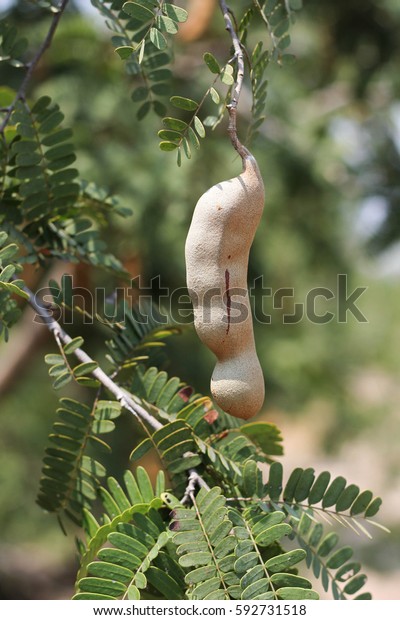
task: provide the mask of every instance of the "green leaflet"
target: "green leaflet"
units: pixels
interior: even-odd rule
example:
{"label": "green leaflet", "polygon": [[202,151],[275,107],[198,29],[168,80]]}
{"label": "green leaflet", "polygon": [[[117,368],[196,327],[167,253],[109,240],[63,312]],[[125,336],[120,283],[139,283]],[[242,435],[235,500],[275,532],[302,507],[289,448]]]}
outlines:
{"label": "green leaflet", "polygon": [[70,342],[64,346],[64,351],[66,355],[73,353],[76,349],[81,347],[84,343],[84,341],[82,337],[76,337]]}
{"label": "green leaflet", "polygon": [[206,131],[203,124],[199,118],[198,116],[195,116],[193,121],[194,127],[196,131],[198,136],[201,138],[205,138],[206,136]]}
{"label": "green leaflet", "polygon": [[286,570],[290,568],[296,564],[306,558],[306,553],[301,549],[296,549],[296,550],[284,553],[275,557],[269,559],[265,564],[267,571],[280,572]]}
{"label": "green leaflet", "polygon": [[184,599],[184,590],[182,585],[165,572],[156,567],[150,567],[147,572],[147,577],[152,586],[162,594],[169,600],[177,600]]}
{"label": "green leaflet", "polygon": [[263,457],[268,461],[270,456],[279,456],[283,454],[283,449],[281,444],[282,438],[280,431],[277,426],[271,423],[263,422],[255,422],[251,423],[242,424],[240,429],[243,434],[247,436],[259,447]]}
{"label": "green leaflet", "polygon": [[315,504],[320,502],[324,496],[330,481],[331,476],[329,472],[325,471],[320,473],[312,485],[308,497],[308,502],[310,505]]}
{"label": "green leaflet", "polygon": [[337,512],[343,512],[349,509],[350,507],[359,495],[360,490],[358,486],[351,484],[346,487],[341,493],[338,498],[336,504],[336,508]]}
{"label": "green leaflet", "polygon": [[314,590],[295,587],[286,587],[280,588],[276,591],[277,598],[284,600],[314,600],[319,599],[318,595]]}
{"label": "green leaflet", "polygon": [[368,512],[370,506],[373,499],[373,495],[371,491],[367,490],[359,494],[354,501],[351,506],[350,512],[351,516],[364,513],[366,517],[368,516],[367,512]]}
{"label": "green leaflet", "polygon": [[313,468],[309,468],[302,471],[295,488],[294,497],[295,501],[299,503],[303,501],[308,498],[310,491],[314,481],[315,476]]}
{"label": "green leaflet", "polygon": [[75,367],[73,370],[75,377],[80,377],[84,375],[91,374],[97,367],[98,369],[98,364],[95,362],[85,362],[87,363],[82,363]]}
{"label": "green leaflet", "polygon": [[203,58],[207,66],[211,72],[215,74],[219,74],[221,70],[221,69],[217,60],[212,53],[208,52],[206,52],[203,56]]}
{"label": "green leaflet", "polygon": [[365,517],[368,518],[375,516],[379,510],[382,503],[382,501],[380,497],[373,499],[368,506],[365,512]]}
{"label": "green leaflet", "polygon": [[[6,61],[15,67],[20,67],[24,65],[21,59],[25,52],[28,46],[28,40],[25,38],[20,38],[16,27],[3,20],[0,24],[0,38],[1,42],[0,47],[0,56],[2,61]],[[9,105],[10,93],[3,93],[3,103],[0,105]],[[8,97],[5,99],[6,94]]]}
{"label": "green leaflet", "polygon": [[343,477],[339,476],[332,481],[327,490],[327,491],[323,497],[322,501],[322,505],[324,508],[329,507],[335,504],[340,496],[346,485],[346,481]]}
{"label": "green leaflet", "polygon": [[164,2],[163,6],[163,10],[165,14],[169,16],[169,18],[179,23],[185,22],[187,20],[188,14],[186,10],[182,8],[172,4]]}
{"label": "green leaflet", "polygon": [[312,586],[309,580],[294,574],[288,573],[274,573],[271,577],[271,582],[275,588],[292,587],[307,589],[311,589]]}
{"label": "green leaflet", "polygon": [[256,536],[255,541],[258,545],[267,546],[280,539],[284,536],[290,534],[292,530],[289,524],[283,523],[282,524],[270,526],[270,527],[264,530]]}
{"label": "green leaflet", "polygon": [[248,460],[244,465],[243,474],[243,479],[242,483],[245,496],[250,496],[263,497],[264,491],[264,487],[262,479],[262,473],[258,466],[256,462],[252,460]]}
{"label": "green leaflet", "polygon": [[122,8],[124,13],[131,16],[140,21],[146,22],[154,19],[154,12],[145,6],[143,6],[139,3],[130,1],[124,3]]}
{"label": "green leaflet", "polygon": [[[280,497],[282,490],[282,485],[283,469],[280,463],[276,462],[271,465],[269,473],[269,477],[267,487],[267,491],[269,496],[272,500],[276,500]],[[286,487],[285,492],[286,492]]]}
{"label": "green leaflet", "polygon": [[152,447],[153,446],[152,442],[150,438],[145,438],[141,443],[137,445],[131,453],[130,455],[130,459],[131,461],[135,461],[141,459]]}
{"label": "green leaflet", "polygon": [[149,38],[150,40],[157,49],[162,50],[166,49],[167,47],[167,41],[165,37],[162,33],[161,31],[154,27],[150,29],[149,34]]}

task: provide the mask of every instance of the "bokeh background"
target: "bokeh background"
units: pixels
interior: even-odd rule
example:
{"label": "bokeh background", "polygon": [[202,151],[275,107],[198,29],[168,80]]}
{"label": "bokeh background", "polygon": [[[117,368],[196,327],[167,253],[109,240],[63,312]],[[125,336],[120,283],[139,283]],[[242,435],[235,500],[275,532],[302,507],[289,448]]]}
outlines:
{"label": "bokeh background", "polygon": [[[280,311],[256,286],[255,309],[272,315],[271,324],[254,323],[257,345],[268,393],[260,418],[274,422],[283,430],[287,472],[293,466],[324,468],[384,497],[379,520],[392,530],[390,535],[372,527],[373,541],[342,528],[342,540],[353,545],[370,578],[367,587],[377,599],[400,599],[400,458],[399,454],[400,216],[400,3],[396,0],[307,0],[291,33],[296,63],[286,68],[270,66],[266,118],[252,147],[260,166],[266,186],[266,210],[251,253],[250,282],[262,274],[265,287],[294,289],[294,298],[285,299]],[[130,96],[133,81],[110,45],[110,34],[88,0],[73,2],[61,21],[54,43],[40,63],[31,86],[32,99],[47,93],[61,105],[68,126],[73,126],[80,175],[113,191],[134,211],[128,222],[111,219],[104,238],[134,276],[140,275],[143,286],[152,286],[155,300],[159,293],[157,281],[172,291],[185,286],[184,243],[194,205],[201,194],[214,183],[239,173],[239,164],[227,139],[225,122],[209,135],[198,152],[178,170],[173,154],[160,152],[156,142],[161,119],[150,116],[140,123]],[[73,536],[65,538],[54,519],[35,504],[43,453],[58,397],[52,392],[43,358],[54,346],[43,330],[32,331],[32,316],[28,314],[12,331],[10,343],[0,345],[0,596],[6,599],[70,598],[76,566]],[[174,64],[174,94],[200,99],[211,78],[201,58],[209,50],[223,63],[230,47],[214,0],[180,2],[191,9],[193,16],[178,39]],[[207,394],[213,360],[188,325],[168,345],[168,370]],[[34,49],[44,37],[49,23],[48,13],[29,1],[1,0],[0,14],[18,25]],[[327,324],[316,324],[305,318],[295,324],[284,324],[283,317],[315,287],[331,288],[336,298],[316,303],[317,313],[332,312],[335,317]],[[358,322],[350,313],[346,322],[337,321],[337,274],[347,274],[349,291],[358,286],[367,288],[356,303],[368,322]],[[104,286],[110,293],[119,282],[90,268],[56,264],[56,273],[72,272],[77,286]],[[109,466],[116,475],[125,466],[136,429],[124,419],[113,440],[115,454]],[[92,352],[101,354],[102,330],[78,324],[75,333],[84,332]],[[244,91],[240,108],[239,134],[245,136],[249,119],[249,90]],[[18,69],[1,66],[1,83],[17,88],[22,76]],[[47,281],[47,272],[26,273],[33,287]],[[251,40],[268,39],[261,26],[251,34]],[[250,2],[231,0],[230,5],[239,12]]]}

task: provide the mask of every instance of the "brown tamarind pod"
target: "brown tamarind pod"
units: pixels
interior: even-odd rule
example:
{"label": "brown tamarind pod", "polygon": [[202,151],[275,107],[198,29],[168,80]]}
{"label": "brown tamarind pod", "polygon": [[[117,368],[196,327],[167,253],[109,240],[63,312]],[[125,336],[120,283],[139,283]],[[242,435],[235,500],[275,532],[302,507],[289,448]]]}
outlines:
{"label": "brown tamarind pod", "polygon": [[236,417],[247,419],[255,415],[260,409],[264,400],[264,378],[256,352],[247,284],[247,276],[249,252],[264,206],[264,187],[261,175],[255,158],[247,151],[243,158],[243,171],[239,176],[216,184],[201,196],[196,205],[187,238],[185,248],[188,290],[193,304],[195,329],[201,340],[218,358],[211,380],[211,392],[217,404],[226,412]]}

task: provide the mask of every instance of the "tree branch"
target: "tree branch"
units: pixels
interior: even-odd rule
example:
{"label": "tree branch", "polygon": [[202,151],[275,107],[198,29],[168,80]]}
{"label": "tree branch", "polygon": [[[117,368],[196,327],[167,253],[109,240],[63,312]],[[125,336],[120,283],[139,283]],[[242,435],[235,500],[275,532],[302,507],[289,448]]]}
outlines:
{"label": "tree branch", "polygon": [[[32,323],[34,315],[34,311],[31,306],[26,306],[22,316],[17,325],[13,326],[12,347],[0,346],[0,396],[9,389],[12,384],[18,377],[21,371],[23,371],[29,360],[29,352],[34,350],[40,345],[42,338],[45,334],[40,330],[32,329]],[[46,275],[47,281],[51,279],[59,281],[65,272],[65,265],[59,261],[55,261]],[[34,284],[39,290],[47,285],[40,280]],[[70,273],[76,273],[77,264],[74,263],[69,266]]]}
{"label": "tree branch", "polygon": [[237,115],[237,108],[243,84],[244,74],[244,56],[241,44],[233,23],[230,11],[225,0],[219,0],[220,7],[222,12],[227,30],[231,37],[234,49],[237,66],[237,72],[236,81],[232,89],[231,101],[228,105],[229,119],[228,132],[232,143],[235,149],[243,159],[249,155],[249,151],[242,144],[238,138],[237,133],[236,119]]}
{"label": "tree branch", "polygon": [[[95,378],[120,402],[121,406],[126,409],[136,417],[150,426],[153,430],[159,430],[163,425],[130,397],[124,389],[120,388],[99,366],[90,374]],[[34,293],[28,287],[24,286],[23,289],[27,294],[29,303],[41,318],[46,326],[53,335],[56,341],[60,341],[65,345],[72,341],[72,339],[52,316],[47,308],[38,301]],[[94,361],[83,349],[77,348],[73,353],[79,361],[83,363],[93,363]]]}
{"label": "tree branch", "polygon": [[[164,426],[130,397],[128,393],[117,385],[99,366],[90,373],[90,374],[100,382],[107,390],[113,394],[120,404],[142,422],[147,423],[153,430],[158,430]],[[65,345],[72,341],[72,339],[52,316],[47,308],[38,301],[35,294],[24,284],[23,289],[28,294],[28,302],[41,318],[46,326],[53,335],[57,343]],[[183,497],[180,503],[185,503],[192,495],[197,486],[210,490],[210,488],[204,480],[193,467],[189,471],[188,483]],[[85,363],[89,362],[91,363],[95,362],[82,348],[76,348],[73,353],[80,362]]]}
{"label": "tree branch", "polygon": [[61,17],[67,5],[69,0],[61,0],[60,6],[54,15],[48,32],[42,44],[33,59],[28,65],[28,70],[18,90],[14,100],[7,109],[5,117],[0,126],[0,133],[3,133],[9,121],[17,102],[25,99],[27,87],[32,75],[42,56],[51,44],[53,38]]}

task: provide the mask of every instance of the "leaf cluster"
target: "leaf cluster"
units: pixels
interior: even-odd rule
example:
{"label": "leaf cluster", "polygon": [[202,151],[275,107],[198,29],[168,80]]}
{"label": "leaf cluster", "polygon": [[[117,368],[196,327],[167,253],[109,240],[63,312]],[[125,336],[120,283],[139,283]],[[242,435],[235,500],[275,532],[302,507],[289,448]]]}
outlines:
{"label": "leaf cluster", "polygon": [[[197,151],[200,147],[200,140],[206,137],[205,125],[216,127],[222,114],[228,99],[229,91],[223,103],[220,94],[215,86],[218,80],[225,85],[232,86],[234,82],[233,76],[234,72],[233,66],[229,63],[222,67],[212,53],[206,52],[203,56],[206,65],[211,73],[215,76],[212,83],[199,101],[180,96],[172,96],[169,101],[174,107],[189,113],[187,120],[170,116],[163,118],[163,124],[165,128],[159,131],[158,135],[161,139],[159,146],[162,151],[176,151],[178,167],[182,163],[182,151],[187,158],[191,159],[193,147]],[[199,116],[200,111],[209,100],[219,107],[219,116],[209,116],[202,122]]]}
{"label": "leaf cluster", "polygon": [[[91,444],[103,450],[110,450],[99,435],[112,432],[121,411],[119,403],[102,398],[100,388],[91,406],[66,398],[61,399],[45,455],[38,501],[45,509],[83,525],[87,540],[79,545],[82,555],[76,598],[107,599],[162,597],[180,599],[229,599],[282,600],[318,598],[310,581],[297,573],[300,562],[305,561],[326,590],[330,583],[335,598],[346,598],[356,593],[358,598],[369,598],[369,593],[358,593],[366,581],[358,562],[349,562],[353,552],[349,547],[339,547],[337,533],[324,531],[320,518],[324,517],[366,532],[360,519],[368,520],[378,512],[381,500],[338,477],[332,479],[327,471],[316,476],[313,469],[295,468],[284,485],[282,465],[274,459],[282,454],[281,434],[275,425],[264,422],[226,425],[218,420],[218,413],[209,398],[196,393],[178,378],[145,363],[133,363],[130,357],[151,333],[135,325],[131,314],[125,354],[131,362],[124,367],[125,356],[117,358],[115,378],[120,371],[124,389],[162,425],[156,430],[145,429],[146,437],[132,450],[131,459],[134,463],[151,451],[156,452],[168,477],[168,487],[164,483],[164,476],[161,472],[154,491],[144,470],[139,466],[135,478],[130,471],[125,474],[123,484],[111,477],[104,487],[99,480],[107,475],[104,466],[87,452]],[[84,365],[73,366],[68,360],[84,344],[78,336],[63,347],[59,354],[47,356],[51,374],[57,378],[72,375],[78,383],[94,381],[84,375],[94,370]],[[199,491],[187,484],[194,470],[204,483]],[[269,464],[268,480],[264,482],[260,466]],[[298,540],[299,548],[288,548],[287,539]],[[100,505],[100,517],[92,511]]]}
{"label": "leaf cluster", "polygon": [[113,212],[125,217],[129,212],[120,206],[117,200],[92,184],[81,182],[78,178],[78,170],[72,166],[76,159],[71,130],[62,126],[64,116],[57,104],[53,104],[49,97],[43,96],[31,107],[26,101],[18,100],[15,104],[1,144],[0,152],[2,171],[0,222],[3,229],[21,250],[20,263],[37,263],[44,265],[50,257],[75,262],[83,261],[124,275],[121,263],[112,255],[107,252],[105,243],[100,239],[95,223],[104,224],[101,213]]}
{"label": "leaf cluster", "polygon": [[[198,100],[175,94],[168,99],[172,106],[183,111],[183,118],[166,114],[166,105],[160,98],[171,95],[171,83],[172,73],[169,67],[172,57],[169,47],[169,36],[177,33],[179,23],[186,20],[187,14],[185,10],[165,2],[146,0],[125,3],[120,0],[91,0],[106,20],[106,24],[114,33],[112,40],[115,50],[126,63],[127,72],[141,80],[132,93],[133,101],[141,104],[137,113],[138,118],[143,119],[151,109],[162,118],[163,128],[158,132],[160,149],[167,152],[176,151],[178,167],[182,162],[182,154],[190,160],[193,150],[198,150],[205,135],[205,125],[214,128],[222,121],[227,107],[231,101],[233,86],[237,77],[235,55],[222,65],[211,52],[206,52],[203,57],[207,67],[213,75],[213,81]],[[283,65],[293,62],[294,56],[285,52],[290,44],[289,27],[294,21],[294,12],[301,8],[301,0],[257,0],[253,6],[244,11],[243,15],[236,20],[238,33],[248,61],[252,94],[252,111],[247,140],[251,140],[264,119],[263,113],[267,94],[267,83],[265,79],[265,72],[270,61]],[[258,42],[251,53],[246,46],[248,32],[254,21],[261,21],[267,27],[270,45],[262,52],[263,42]],[[210,99],[218,108],[217,112],[200,119],[200,111]],[[218,80],[227,88],[222,96],[214,86]]]}
{"label": "leaf cluster", "polygon": [[114,421],[120,414],[121,408],[118,402],[94,399],[90,407],[71,398],[62,398],[48,440],[48,446],[45,451],[40,488],[37,500],[39,505],[46,510],[56,514],[60,522],[63,517],[67,517],[79,525],[82,521],[82,512],[84,508],[90,507],[96,498],[100,479],[106,475],[106,470],[99,461],[88,455],[87,451],[92,446],[107,452],[111,449],[99,436],[112,431],[115,427]]}
{"label": "leaf cluster", "polygon": [[28,40],[24,37],[19,37],[17,28],[3,20],[0,24],[0,62],[7,62],[15,67],[20,67],[24,66],[23,58],[28,46]]}
{"label": "leaf cluster", "polygon": [[99,320],[112,330],[112,337],[105,342],[108,352],[107,358],[115,370],[119,372],[119,377],[125,370],[129,377],[129,369],[143,361],[160,364],[163,359],[161,354],[166,345],[166,339],[172,335],[179,333],[179,329],[170,324],[167,316],[163,311],[158,309],[154,303],[147,303],[142,301],[133,307],[129,307],[125,301],[118,306],[115,321],[105,321],[103,317],[99,317]]}
{"label": "leaf cluster", "polygon": [[[346,599],[355,594],[365,585],[367,578],[365,574],[360,573],[361,563],[351,560],[354,553],[350,546],[338,547],[339,537],[334,531],[324,535],[323,525],[312,520],[311,516],[304,512],[298,522],[293,523],[293,534],[306,553],[305,560],[308,568],[312,568],[315,578],[320,579],[324,590],[328,591],[330,584],[334,600],[341,600]],[[371,599],[371,593],[365,592],[353,597],[357,600]]]}
{"label": "leaf cluster", "polygon": [[[295,22],[295,13],[302,8],[302,0],[254,0],[254,7],[246,16],[245,22],[247,27],[253,14],[258,16],[266,26],[272,45],[271,54],[271,58],[279,64],[283,65],[292,63],[294,58],[291,54],[287,54],[286,50],[289,46],[291,42],[289,33],[290,25]],[[242,31],[244,29],[242,23]]]}
{"label": "leaf cluster", "polygon": [[65,386],[73,379],[80,385],[97,388],[100,385],[98,381],[90,376],[98,366],[96,362],[86,362],[80,363],[75,366],[72,365],[71,358],[77,349],[81,347],[84,342],[83,337],[76,337],[67,344],[62,347],[60,354],[49,354],[45,356],[45,361],[49,366],[49,376],[54,378],[53,385],[53,389],[59,389]]}
{"label": "leaf cluster", "polygon": [[108,489],[102,488],[100,492],[106,512],[103,526],[86,511],[87,542],[82,546],[81,568],[78,575],[76,599],[144,599],[154,596],[171,600],[187,599],[191,600],[270,599],[278,600],[319,598],[309,581],[296,575],[293,567],[305,557],[305,551],[300,549],[284,553],[278,542],[291,532],[291,525],[282,522],[285,517],[283,512],[265,514],[253,507],[242,512],[228,507],[220,488],[201,489],[196,496],[192,495],[192,507],[186,508],[172,495],[164,490],[164,479],[158,475],[155,491],[145,471],[139,467],[135,477],[128,471],[124,477],[125,491],[112,477],[108,481]]}
{"label": "leaf cluster", "polygon": [[12,298],[13,294],[26,299],[27,295],[23,289],[24,284],[22,280],[16,278],[15,274],[22,269],[14,260],[18,253],[18,246],[13,243],[6,244],[8,236],[4,231],[0,231],[0,338],[3,337],[7,341],[10,327],[17,321],[20,315],[20,311],[15,299]]}
{"label": "leaf cluster", "polygon": [[284,487],[283,484],[283,469],[281,464],[275,462],[271,467],[268,481],[265,491],[273,502],[279,502],[290,511],[291,506],[301,506],[304,501],[309,506],[315,506],[320,503],[322,511],[334,507],[333,511],[338,516],[349,510],[350,517],[357,517],[361,515],[366,519],[375,516],[379,509],[382,502],[379,497],[374,498],[370,490],[361,492],[358,486],[353,484],[348,484],[345,478],[341,476],[336,477],[332,480],[329,472],[325,471],[316,476],[314,468],[295,468],[290,475]]}
{"label": "leaf cluster", "polygon": [[[325,533],[321,518],[369,534],[364,526],[379,510],[381,499],[338,476],[332,480],[328,471],[316,476],[314,469],[296,468],[283,484],[283,467],[274,459],[282,454],[282,437],[277,426],[264,422],[240,424],[217,410],[208,396],[197,394],[192,387],[160,370],[154,354],[175,331],[151,311],[143,323],[141,310],[124,308],[116,321],[102,321],[112,334],[105,344],[108,351],[109,376],[123,396],[112,401],[96,379],[97,361],[81,362],[78,354],[84,342],[80,336],[60,344],[58,353],[45,356],[54,389],[64,388],[73,378],[80,389],[90,388],[89,399],[61,398],[45,451],[38,500],[40,507],[56,514],[63,527],[65,518],[83,528],[85,539],[77,543],[81,555],[75,599],[133,599],[163,597],[167,599],[274,600],[313,599],[318,597],[310,581],[297,573],[303,560],[327,590],[330,584],[334,598],[370,598],[368,593],[358,594],[366,579],[350,547],[340,545],[336,532]],[[2,176],[0,221],[6,232],[0,232],[0,336],[17,319],[18,311],[13,295],[26,296],[22,281],[14,278],[19,269],[17,261],[43,264],[50,257],[102,266],[123,274],[121,264],[107,252],[96,227],[107,222],[108,213],[127,214],[116,199],[100,188],[79,180],[71,131],[63,126],[63,112],[46,96],[31,105],[23,94],[5,92],[7,121],[0,142]],[[188,159],[205,136],[205,125],[215,126],[221,119],[238,75],[233,58],[223,65],[208,51],[203,58],[214,80],[200,100],[174,95],[169,100],[187,119],[168,116],[161,98],[170,95],[170,38],[186,18],[186,10],[160,0],[92,0],[113,32],[112,42],[130,75],[139,78],[131,98],[140,104],[137,117],[144,118],[151,109],[163,118],[164,128],[159,132],[161,150],[176,151],[180,165],[182,150]],[[268,29],[271,45],[267,50],[259,42],[248,56],[253,100],[251,134],[260,126],[267,93],[266,70],[270,61],[284,64],[293,58],[285,51],[290,42],[288,29],[301,0],[256,0],[240,21],[238,31],[244,46],[252,19],[261,19]],[[131,461],[135,462],[154,450],[163,466],[154,487],[143,467],[125,473],[121,482],[108,475],[100,457],[93,457],[92,449],[109,452],[111,447],[100,437],[114,431],[126,395],[153,419],[152,429],[137,419],[145,438],[132,449]],[[2,25],[0,32],[1,58],[16,64],[25,51],[14,30]],[[49,284],[55,303],[72,308],[72,291],[64,277],[61,282]],[[209,98],[219,109],[219,116],[202,121],[198,113]],[[214,84],[219,80],[228,88],[223,101]],[[268,469],[268,480],[264,482],[262,466]],[[297,540],[298,548],[287,542]]]}
{"label": "leaf cluster", "polygon": [[132,76],[138,77],[140,81],[135,87],[132,94],[132,100],[136,103],[141,103],[137,113],[137,118],[142,119],[152,110],[159,116],[164,116],[166,108],[161,99],[170,94],[170,84],[172,73],[168,66],[171,61],[171,53],[168,47],[169,37],[178,33],[178,24],[187,20],[187,13],[185,9],[160,0],[140,0],[124,2],[123,0],[92,0],[92,4],[96,7],[105,19],[105,23],[113,33],[112,42],[116,52],[125,63],[127,73]]}
{"label": "leaf cluster", "polygon": [[108,478],[108,489],[102,487],[100,491],[105,511],[101,519],[102,525],[86,510],[85,515],[85,523],[87,534],[86,543],[80,543],[82,555],[77,581],[77,591],[74,600],[112,599],[140,599],[142,590],[154,591],[166,597],[182,598],[179,584],[182,574],[177,564],[164,550],[170,538],[159,510],[163,504],[160,498],[165,488],[164,475],[159,471],[154,490],[145,469],[139,467],[134,477],[129,470],[124,475],[124,490],[114,478]]}

